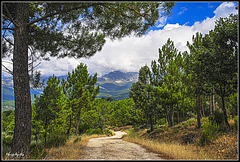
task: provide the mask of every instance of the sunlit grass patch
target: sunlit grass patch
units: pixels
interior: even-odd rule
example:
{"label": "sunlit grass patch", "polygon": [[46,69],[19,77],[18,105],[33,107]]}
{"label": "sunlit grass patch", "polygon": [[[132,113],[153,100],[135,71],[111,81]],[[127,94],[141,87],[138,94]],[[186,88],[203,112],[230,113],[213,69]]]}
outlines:
{"label": "sunlit grass patch", "polygon": [[128,135],[123,138],[124,140],[142,145],[144,147],[154,152],[158,153],[163,156],[162,157],[163,159],[167,159],[186,160],[203,160],[212,159],[212,157],[208,156],[201,147],[192,145],[183,145],[176,142],[174,144],[173,142],[171,143],[159,142],[152,140],[141,138],[139,136],[135,135],[132,135],[136,132],[130,131],[128,131]]}
{"label": "sunlit grass patch", "polygon": [[90,136],[87,135],[75,136],[70,137],[70,138],[66,143],[64,146],[49,148],[51,149],[47,149],[48,155],[48,159],[55,160],[81,160],[84,153],[83,147],[84,148],[87,144],[88,142],[91,138],[106,137],[106,135],[98,135],[94,134]]}

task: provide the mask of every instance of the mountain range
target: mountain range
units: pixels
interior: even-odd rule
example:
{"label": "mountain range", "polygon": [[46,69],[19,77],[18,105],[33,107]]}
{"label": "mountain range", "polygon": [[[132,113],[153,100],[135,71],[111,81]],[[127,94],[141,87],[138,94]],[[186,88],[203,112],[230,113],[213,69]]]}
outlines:
{"label": "mountain range", "polygon": [[[137,82],[138,78],[138,72],[126,72],[126,73],[119,71],[113,71],[98,78],[96,85],[99,85],[100,89],[100,93],[98,94],[97,98],[99,98],[106,97],[104,98],[110,97],[114,99],[112,100],[119,100],[127,98],[129,95],[129,89],[132,85],[132,83]],[[12,78],[7,78],[3,77],[2,80],[2,102],[3,110],[7,110],[14,109],[14,97],[13,82]],[[43,89],[31,89],[31,97],[33,102],[34,96],[33,98],[34,94],[38,95],[42,93]],[[66,80],[67,76],[58,76],[60,79],[65,78]],[[45,79],[45,84],[48,78],[49,77],[42,77],[42,79]]]}

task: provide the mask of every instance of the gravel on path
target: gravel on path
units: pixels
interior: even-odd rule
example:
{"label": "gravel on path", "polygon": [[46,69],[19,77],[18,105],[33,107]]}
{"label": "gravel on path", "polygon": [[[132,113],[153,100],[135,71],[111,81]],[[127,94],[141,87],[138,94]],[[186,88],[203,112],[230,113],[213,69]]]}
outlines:
{"label": "gravel on path", "polygon": [[94,138],[90,139],[88,143],[84,149],[83,149],[85,153],[83,156],[83,160],[164,160],[157,154],[149,151],[137,144],[125,141],[121,139],[124,134],[126,134],[125,132],[117,131],[116,131],[114,136],[108,137]]}

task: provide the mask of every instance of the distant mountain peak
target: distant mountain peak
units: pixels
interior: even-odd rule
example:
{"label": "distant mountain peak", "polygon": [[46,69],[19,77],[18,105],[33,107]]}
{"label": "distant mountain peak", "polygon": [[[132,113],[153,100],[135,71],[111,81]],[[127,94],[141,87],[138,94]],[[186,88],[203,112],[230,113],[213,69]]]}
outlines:
{"label": "distant mountain peak", "polygon": [[136,72],[127,72],[125,73],[119,70],[115,71],[113,71],[101,77],[101,79],[99,78],[100,80],[111,81],[123,82],[126,81],[137,81],[138,75],[138,73]]}

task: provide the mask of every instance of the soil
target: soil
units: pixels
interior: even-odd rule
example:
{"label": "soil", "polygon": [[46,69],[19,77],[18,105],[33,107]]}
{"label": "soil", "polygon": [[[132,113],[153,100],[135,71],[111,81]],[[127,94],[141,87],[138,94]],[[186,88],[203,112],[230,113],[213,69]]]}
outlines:
{"label": "soil", "polygon": [[114,136],[108,137],[94,138],[90,139],[88,143],[84,149],[83,149],[85,153],[83,156],[83,160],[163,160],[158,154],[151,152],[147,150],[141,146],[130,142],[124,141],[121,139],[124,134],[126,134],[125,132],[117,131],[116,131]]}

